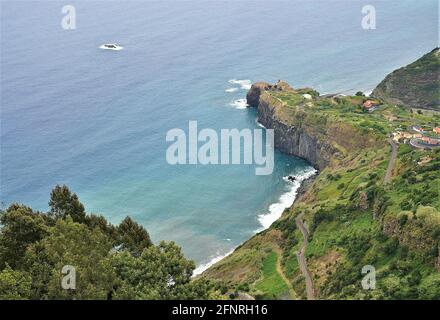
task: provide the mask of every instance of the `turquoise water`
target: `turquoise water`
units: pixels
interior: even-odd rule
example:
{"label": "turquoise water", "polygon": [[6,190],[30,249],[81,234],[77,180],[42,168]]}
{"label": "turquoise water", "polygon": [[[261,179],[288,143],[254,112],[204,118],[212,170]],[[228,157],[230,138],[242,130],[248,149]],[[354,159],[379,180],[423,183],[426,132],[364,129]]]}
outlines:
{"label": "turquoise water", "polygon": [[[234,101],[245,97],[246,89],[228,80],[273,81],[283,79],[295,86],[313,86],[322,93],[370,90],[390,71],[417,58],[438,45],[437,1],[369,1],[377,9],[377,30],[364,31],[360,26],[362,2],[238,1],[207,2],[93,1],[73,1],[77,15],[77,30],[69,31],[61,29],[61,2],[34,1],[30,2],[1,2],[1,201],[8,203],[17,201],[45,211],[51,188],[56,184],[66,183],[77,193],[89,212],[102,213],[115,224],[129,214],[147,228],[155,241],[165,239],[178,241],[188,256],[203,264],[229,251],[262,228],[261,216],[277,210],[291,201],[297,187],[283,180],[286,175],[303,173],[311,168],[304,161],[276,153],[275,171],[270,176],[255,176],[253,166],[169,166],[165,160],[166,132],[173,128],[187,129],[189,120],[197,120],[200,128],[257,128],[255,110],[238,109]],[[100,50],[99,45],[114,41],[124,46],[124,50],[116,52]]]}

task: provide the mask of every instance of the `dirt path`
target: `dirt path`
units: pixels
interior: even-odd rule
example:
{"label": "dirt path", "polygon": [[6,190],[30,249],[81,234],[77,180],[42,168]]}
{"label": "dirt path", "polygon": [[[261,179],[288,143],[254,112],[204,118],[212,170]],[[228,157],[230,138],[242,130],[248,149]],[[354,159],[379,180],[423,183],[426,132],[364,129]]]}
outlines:
{"label": "dirt path", "polygon": [[296,292],[295,292],[291,283],[284,273],[281,266],[281,258],[282,254],[281,250],[275,250],[277,254],[277,258],[276,269],[278,273],[284,281],[288,288],[289,288],[289,292],[290,296],[292,299],[296,299],[297,297]]}
{"label": "dirt path", "polygon": [[385,175],[383,185],[388,184],[391,180],[392,171],[393,171],[395,163],[397,156],[397,150],[398,148],[396,144],[393,140],[389,139],[388,140],[388,141],[391,146],[392,150],[390,159],[388,165],[387,170]]}
{"label": "dirt path", "polygon": [[305,278],[306,284],[306,291],[308,300],[315,300],[315,295],[313,286],[313,282],[310,274],[307,268],[307,264],[305,256],[305,251],[307,247],[309,234],[306,228],[303,223],[302,219],[304,212],[295,219],[297,227],[298,227],[302,234],[304,239],[303,243],[300,249],[297,253],[297,257],[301,272],[302,272]]}

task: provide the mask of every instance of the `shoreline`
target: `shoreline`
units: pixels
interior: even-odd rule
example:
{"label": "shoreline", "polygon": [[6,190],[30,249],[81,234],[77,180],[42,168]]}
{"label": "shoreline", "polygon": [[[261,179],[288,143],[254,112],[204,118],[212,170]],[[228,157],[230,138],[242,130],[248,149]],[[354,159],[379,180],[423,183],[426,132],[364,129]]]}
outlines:
{"label": "shoreline", "polygon": [[[294,175],[298,180],[297,175],[310,175],[299,181],[299,186],[294,191],[293,188],[287,192],[281,195],[279,201],[280,201],[283,196],[292,192],[294,192],[294,198],[292,204],[284,208],[281,213],[276,219],[272,221],[270,225],[266,226],[261,223],[260,218],[261,215],[257,216],[258,219],[261,225],[262,224],[262,228],[255,230],[254,236],[270,228],[273,223],[279,220],[282,216],[285,210],[294,206],[299,199],[303,196],[310,186],[320,173],[320,171],[311,165],[312,170],[305,172],[299,173],[296,175]],[[240,247],[245,243],[253,237],[251,237],[242,243],[236,246],[223,255],[218,255],[214,257],[206,263],[203,263],[196,267],[193,272],[192,278],[194,278],[201,275],[207,270],[214,265],[227,257],[233,253],[236,249]],[[265,216],[273,214],[269,212],[263,216]],[[269,208],[273,205],[280,204],[279,202],[272,204]]]}

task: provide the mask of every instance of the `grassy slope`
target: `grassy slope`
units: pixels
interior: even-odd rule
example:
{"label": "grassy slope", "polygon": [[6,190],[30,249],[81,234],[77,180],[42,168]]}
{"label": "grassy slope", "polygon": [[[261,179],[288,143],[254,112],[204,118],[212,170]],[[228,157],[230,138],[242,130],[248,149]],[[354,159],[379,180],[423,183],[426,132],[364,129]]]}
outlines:
{"label": "grassy slope", "polygon": [[288,294],[289,288],[284,281],[276,269],[277,262],[278,256],[276,252],[270,252],[263,261],[262,266],[262,279],[255,284],[255,288],[260,291],[265,293],[265,298],[277,297]]}
{"label": "grassy slope", "polygon": [[[314,134],[330,140],[340,151],[341,155],[323,170],[304,195],[269,229],[246,242],[236,252],[207,271],[205,277],[226,280],[231,287],[246,283],[254,295],[261,297],[275,296],[282,297],[282,290],[273,290],[282,286],[280,278],[269,276],[267,272],[267,262],[273,255],[273,248],[279,248],[283,251],[282,264],[284,273],[290,280],[298,296],[305,298],[304,279],[299,271],[296,253],[303,238],[295,226],[294,217],[303,211],[311,233],[311,240],[306,253],[318,298],[353,298],[360,299],[383,298],[387,299],[406,298],[440,298],[440,274],[435,268],[440,233],[438,184],[440,186],[439,152],[414,150],[407,146],[400,146],[392,184],[383,187],[382,183],[390,154],[390,148],[386,142],[387,135],[397,128],[405,128],[411,125],[439,125],[440,117],[409,112],[404,108],[385,105],[371,114],[362,111],[363,97],[319,98],[315,95],[312,101],[302,98],[302,91],[285,93],[269,93],[276,99],[285,102],[284,106],[277,116],[294,125],[309,126]],[[367,291],[361,289],[362,267],[369,263],[377,269],[377,290]],[[432,157],[431,162],[419,166],[416,162],[427,156]]]}
{"label": "grassy slope", "polygon": [[440,110],[439,74],[440,72],[440,50],[437,48],[416,61],[391,73],[377,86],[373,93],[376,96],[381,98],[390,103],[400,103],[411,107],[420,108],[424,108]]}

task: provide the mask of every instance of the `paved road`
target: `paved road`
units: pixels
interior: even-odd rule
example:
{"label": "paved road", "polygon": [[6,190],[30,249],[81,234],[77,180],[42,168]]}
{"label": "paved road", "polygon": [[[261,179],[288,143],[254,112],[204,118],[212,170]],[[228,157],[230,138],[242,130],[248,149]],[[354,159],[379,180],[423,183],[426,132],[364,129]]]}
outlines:
{"label": "paved road", "polygon": [[389,144],[390,144],[392,149],[391,156],[389,161],[387,170],[385,176],[384,180],[384,184],[388,184],[391,180],[391,177],[392,173],[395,163],[397,156],[397,149],[398,147],[394,141],[390,139],[388,139]]}
{"label": "paved road", "polygon": [[298,227],[302,234],[304,239],[303,243],[300,249],[297,253],[297,257],[301,272],[302,272],[305,278],[306,284],[306,291],[308,300],[315,300],[315,296],[312,279],[307,267],[307,262],[305,256],[305,251],[307,247],[309,234],[306,228],[303,223],[302,219],[304,212],[295,219],[297,227]]}

